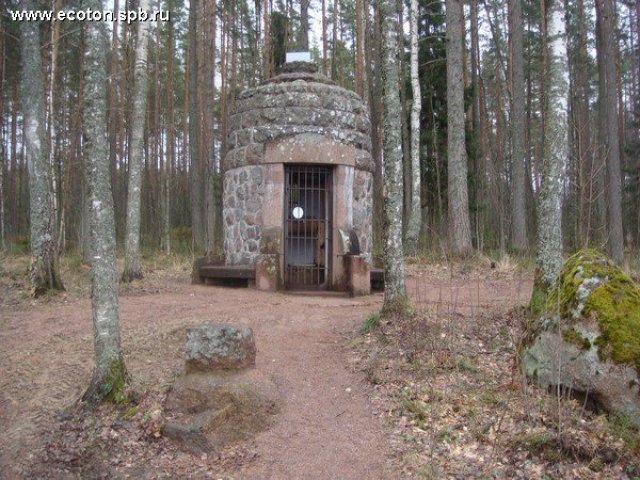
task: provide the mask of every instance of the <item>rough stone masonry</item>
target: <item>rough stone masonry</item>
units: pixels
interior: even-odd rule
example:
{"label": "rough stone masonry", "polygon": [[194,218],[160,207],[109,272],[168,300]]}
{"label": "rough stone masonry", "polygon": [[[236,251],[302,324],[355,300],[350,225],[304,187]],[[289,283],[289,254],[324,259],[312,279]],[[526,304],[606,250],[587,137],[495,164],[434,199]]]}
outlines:
{"label": "rough stone masonry", "polygon": [[[283,198],[283,173],[285,164],[312,164],[335,165],[335,174],[336,232],[353,230],[358,237],[361,252],[369,263],[372,243],[372,200],[374,163],[371,156],[370,124],[366,107],[358,95],[337,85],[325,76],[317,73],[314,64],[296,62],[284,66],[281,74],[239,95],[234,111],[229,120],[228,153],[223,163],[224,179],[223,209],[225,258],[228,265],[253,265],[260,254],[263,231],[282,228],[282,206],[277,200]],[[345,253],[346,246],[334,245],[336,256]]]}

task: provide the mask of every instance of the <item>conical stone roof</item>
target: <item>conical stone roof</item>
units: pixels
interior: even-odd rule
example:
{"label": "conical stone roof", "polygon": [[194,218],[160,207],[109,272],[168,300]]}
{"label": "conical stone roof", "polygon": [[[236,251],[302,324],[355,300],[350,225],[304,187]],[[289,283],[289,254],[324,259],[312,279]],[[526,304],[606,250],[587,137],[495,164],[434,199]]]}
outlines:
{"label": "conical stone roof", "polygon": [[280,74],[264,82],[258,87],[244,91],[237,98],[235,108],[229,120],[228,153],[223,166],[225,170],[260,163],[263,157],[262,152],[266,143],[284,138],[296,137],[321,136],[342,144],[355,146],[357,154],[357,168],[372,171],[370,125],[367,109],[360,97],[354,92],[341,87],[324,75],[317,73],[317,68],[314,64],[302,62],[284,64]]}

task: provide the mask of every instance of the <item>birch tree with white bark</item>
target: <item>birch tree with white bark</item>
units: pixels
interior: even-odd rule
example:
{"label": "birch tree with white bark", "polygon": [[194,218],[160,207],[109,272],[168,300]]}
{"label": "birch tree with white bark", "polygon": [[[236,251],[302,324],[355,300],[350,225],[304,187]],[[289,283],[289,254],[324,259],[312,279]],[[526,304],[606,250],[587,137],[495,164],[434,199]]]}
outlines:
{"label": "birch tree with white bark", "polygon": [[[92,306],[95,364],[92,380],[82,399],[92,404],[104,401],[117,401],[123,398],[123,391],[128,381],[128,377],[121,346],[118,305],[118,287],[116,265],[116,244],[114,210],[110,181],[107,118],[107,66],[108,36],[104,22],[87,22],[85,26],[87,51],[86,58],[84,106],[85,130],[84,157],[86,182],[88,186],[91,217],[90,231],[92,252]],[[103,2],[99,0],[84,0],[82,7],[99,11],[103,9]]]}
{"label": "birch tree with white bark", "polygon": [[[59,272],[59,261],[56,238],[56,214],[53,201],[51,167],[49,160],[49,143],[45,123],[45,102],[40,45],[39,22],[25,21],[21,23],[22,66],[21,83],[25,134],[24,138],[28,163],[30,210],[30,245],[31,249],[30,280],[33,295],[38,296],[50,290],[65,290]],[[28,0],[24,5],[27,10],[37,10],[36,1]]]}
{"label": "birch tree with white bark", "polygon": [[537,234],[537,249],[535,283],[531,307],[538,308],[540,300],[545,298],[553,281],[562,268],[562,184],[569,154],[568,129],[569,73],[567,61],[568,57],[566,38],[564,1],[554,0],[548,10],[548,21],[546,63],[547,67],[545,74],[546,91],[544,137],[544,159],[542,173],[542,181],[537,212],[538,229]]}
{"label": "birch tree with white bark", "polygon": [[411,188],[410,211],[405,238],[405,250],[408,255],[416,255],[421,226],[421,198],[420,194],[421,184],[420,159],[420,120],[422,101],[418,65],[418,0],[410,0],[410,69],[413,100],[410,119],[411,129]]}
{"label": "birch tree with white bark", "polygon": [[407,300],[403,260],[402,215],[403,204],[402,145],[400,117],[401,113],[398,61],[398,35],[396,6],[394,0],[378,0],[381,22],[382,51],[383,99],[384,110],[383,121],[384,181],[384,238],[385,288],[383,308],[383,315],[406,310]]}
{"label": "birch tree with white bark", "polygon": [[[143,141],[146,113],[147,99],[147,64],[149,29],[149,22],[138,20],[137,25],[137,41],[135,51],[135,58],[133,96],[133,113],[129,165],[129,174],[125,250],[125,262],[122,280],[127,282],[143,277],[140,254],[141,198],[142,167],[144,146]],[[149,11],[149,0],[140,0],[138,7],[144,11]]]}

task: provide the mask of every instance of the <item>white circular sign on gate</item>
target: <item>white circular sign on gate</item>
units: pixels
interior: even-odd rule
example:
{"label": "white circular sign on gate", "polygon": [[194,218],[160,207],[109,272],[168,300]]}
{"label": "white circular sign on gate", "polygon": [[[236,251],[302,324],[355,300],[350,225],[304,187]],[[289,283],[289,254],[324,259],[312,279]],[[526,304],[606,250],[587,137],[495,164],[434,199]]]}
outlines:
{"label": "white circular sign on gate", "polygon": [[302,208],[298,206],[297,206],[293,208],[292,213],[293,217],[297,220],[299,220],[304,216],[304,212]]}

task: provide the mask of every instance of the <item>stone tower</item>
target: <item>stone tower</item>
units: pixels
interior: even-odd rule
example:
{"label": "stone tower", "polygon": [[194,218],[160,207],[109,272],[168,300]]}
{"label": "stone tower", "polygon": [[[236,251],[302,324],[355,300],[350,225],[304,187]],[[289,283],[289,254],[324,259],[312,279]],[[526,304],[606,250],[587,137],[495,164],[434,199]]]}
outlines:
{"label": "stone tower", "polygon": [[281,73],[256,88],[240,93],[229,122],[228,152],[223,162],[224,185],[223,202],[225,265],[256,265],[256,285],[260,288],[310,288],[358,291],[365,294],[368,288],[372,240],[372,195],[374,164],[371,156],[370,126],[367,109],[358,95],[337,85],[318,72],[314,64],[302,62],[284,64]]}

